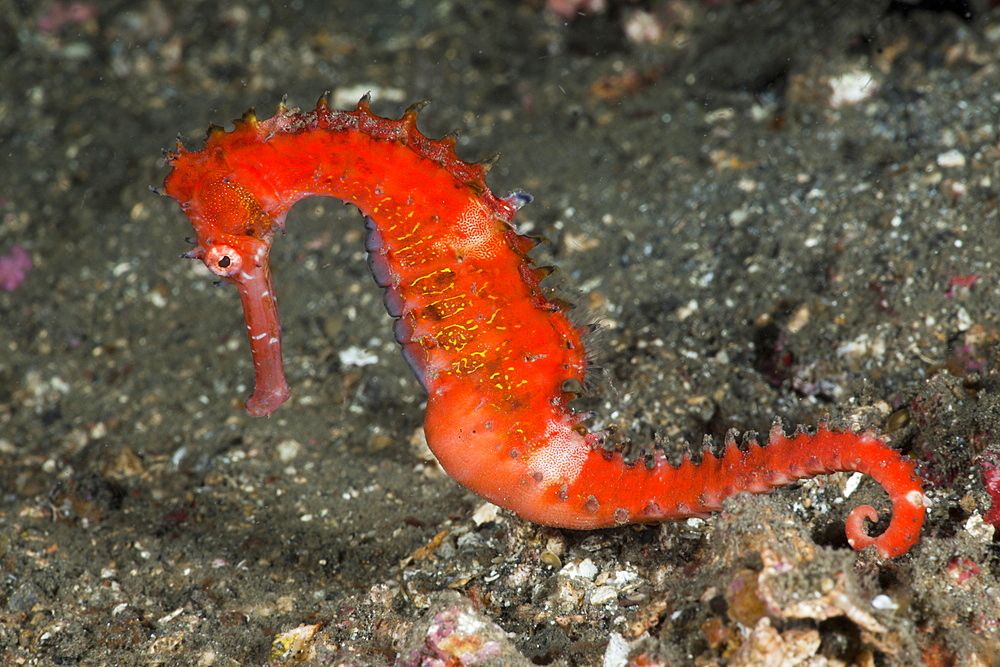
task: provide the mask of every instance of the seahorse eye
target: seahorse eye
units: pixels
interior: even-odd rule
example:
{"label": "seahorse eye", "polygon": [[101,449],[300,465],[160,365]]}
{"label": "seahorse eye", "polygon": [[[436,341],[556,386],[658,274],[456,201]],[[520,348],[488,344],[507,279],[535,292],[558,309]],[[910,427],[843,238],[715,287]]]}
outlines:
{"label": "seahorse eye", "polygon": [[215,274],[222,277],[229,277],[234,275],[239,272],[242,266],[242,259],[238,252],[233,248],[227,245],[214,245],[206,253],[204,257],[204,261],[209,270]]}

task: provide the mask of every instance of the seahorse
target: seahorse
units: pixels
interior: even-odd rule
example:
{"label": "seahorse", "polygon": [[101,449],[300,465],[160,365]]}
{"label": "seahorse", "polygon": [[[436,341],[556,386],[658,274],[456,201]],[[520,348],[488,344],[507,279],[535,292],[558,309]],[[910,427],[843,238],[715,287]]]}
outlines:
{"label": "seahorse", "polygon": [[431,140],[416,128],[419,104],[410,106],[398,121],[373,114],[366,95],[354,110],[333,111],[323,96],[311,113],[288,108],[283,100],[272,118],[260,121],[250,108],[230,131],[211,125],[204,149],[188,152],[180,142],[165,157],[171,168],[161,192],[177,201],[193,226],[197,245],[182,257],[201,259],[221,283],[236,285],[241,297],[255,373],[255,387],[245,407],[250,416],[269,415],[290,397],[282,366],[280,326],[269,264],[270,247],[290,208],[305,196],[331,196],[356,206],[364,216],[369,267],[383,295],[402,353],[427,394],[424,429],[430,449],[453,479],[487,500],[539,524],[578,530],[704,516],[719,510],[724,499],[740,492],[762,493],[798,480],[839,471],[857,471],[873,477],[887,492],[893,508],[888,529],[874,538],[866,532],[863,519],[879,520],[871,506],[856,507],[845,522],[848,541],[855,550],[873,546],[883,558],[900,556],[918,541],[928,503],[914,465],[870,431],[831,429],[822,421],[813,433],[800,428],[789,438],[777,420],[763,446],[751,435],[740,447],[729,433],[720,456],[706,450],[697,464],[687,453],[676,467],[656,446],[634,461],[618,447],[605,447],[607,432],[588,430],[589,413],[576,413],[570,405],[587,382],[589,326],[579,325],[569,314],[571,306],[540,284],[550,271],[527,256],[539,241],[516,233],[513,215],[532,198],[521,191],[498,198],[486,184],[487,165],[460,160],[452,136]]}

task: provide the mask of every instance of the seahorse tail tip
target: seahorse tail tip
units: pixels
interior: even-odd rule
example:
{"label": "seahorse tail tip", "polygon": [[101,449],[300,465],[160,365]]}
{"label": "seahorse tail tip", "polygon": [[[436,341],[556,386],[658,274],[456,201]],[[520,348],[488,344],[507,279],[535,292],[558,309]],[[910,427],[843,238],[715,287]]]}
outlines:
{"label": "seahorse tail tip", "polygon": [[926,509],[932,504],[919,488],[908,492],[901,498],[893,501],[893,517],[888,528],[882,534],[873,537],[866,532],[864,524],[865,518],[874,523],[879,519],[878,511],[865,504],[852,510],[846,521],[845,530],[849,545],[857,551],[873,545],[882,558],[893,558],[904,555],[918,540],[925,519]]}
{"label": "seahorse tail tip", "polygon": [[851,547],[857,550],[863,549],[876,543],[875,539],[867,534],[864,525],[864,520],[867,519],[874,523],[878,521],[879,517],[877,512],[873,507],[866,505],[861,505],[852,510],[847,519],[845,529],[848,541]]}

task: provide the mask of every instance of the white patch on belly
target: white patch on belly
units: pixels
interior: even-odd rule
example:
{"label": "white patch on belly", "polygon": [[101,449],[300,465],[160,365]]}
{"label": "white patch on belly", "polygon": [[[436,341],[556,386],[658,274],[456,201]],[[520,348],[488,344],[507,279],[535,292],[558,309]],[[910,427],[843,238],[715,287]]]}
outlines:
{"label": "white patch on belly", "polygon": [[570,484],[577,479],[587,458],[589,450],[582,435],[573,430],[566,424],[564,419],[557,418],[549,421],[544,436],[544,443],[525,457],[527,465],[532,472],[540,472],[542,476],[541,483],[545,485]]}

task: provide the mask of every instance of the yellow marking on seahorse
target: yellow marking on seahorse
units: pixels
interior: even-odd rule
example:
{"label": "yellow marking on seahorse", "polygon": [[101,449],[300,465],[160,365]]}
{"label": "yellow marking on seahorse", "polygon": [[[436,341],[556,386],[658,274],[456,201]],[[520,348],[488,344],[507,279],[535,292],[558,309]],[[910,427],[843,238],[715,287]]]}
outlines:
{"label": "yellow marking on seahorse", "polygon": [[[422,295],[429,296],[440,295],[454,288],[455,284],[454,278],[455,272],[449,268],[443,268],[431,273],[425,274],[418,277],[411,281],[409,287],[412,289],[419,290]],[[438,285],[435,285],[424,288],[420,287],[418,283],[426,280],[434,278],[440,274],[447,274],[451,275],[453,279],[446,285],[436,290],[432,289]]]}
{"label": "yellow marking on seahorse", "polygon": [[[516,368],[511,366],[506,369],[507,372],[501,371],[497,371],[489,376],[489,380],[494,382],[494,386],[498,389],[509,392],[516,388],[527,384],[527,380],[523,379],[519,381],[516,385],[511,386],[511,376],[508,372],[516,372]],[[503,356],[502,353],[498,352],[499,356]],[[500,382],[496,381],[498,380],[503,380]]]}
{"label": "yellow marking on seahorse", "polygon": [[[403,252],[419,250],[428,246],[433,247],[431,240],[421,237],[412,242],[407,243],[399,248],[397,252]],[[398,242],[402,243],[406,242],[406,239],[413,234],[403,237],[397,239]]]}
{"label": "yellow marking on seahorse", "polygon": [[432,309],[437,316],[437,320],[443,320],[457,315],[466,309],[467,295],[461,294],[456,296],[438,300],[429,304],[427,309]]}
{"label": "yellow marking on seahorse", "polygon": [[392,223],[386,227],[387,232],[391,232],[397,229],[398,226],[404,222],[409,222],[414,215],[416,211],[411,210],[406,213],[405,218],[401,220],[397,219],[397,221]]}
{"label": "yellow marking on seahorse", "polygon": [[409,218],[413,216],[414,213],[411,209],[404,217],[400,218],[398,215],[391,220],[386,226],[386,235],[396,232],[395,231],[401,224],[405,222],[409,222]]}
{"label": "yellow marking on seahorse", "polygon": [[[451,364],[453,372],[461,374],[470,374],[475,372],[485,366],[485,361],[483,361],[487,353],[479,351],[471,353],[467,356],[456,361]],[[479,359],[473,359],[470,357],[479,357]]]}
{"label": "yellow marking on seahorse", "polygon": [[433,262],[437,262],[440,256],[440,249],[437,249],[426,240],[422,239],[415,243],[399,248],[394,253],[398,262],[405,268],[410,268]]}
{"label": "yellow marking on seahorse", "polygon": [[416,234],[419,229],[421,225],[421,221],[417,220],[414,224],[412,230],[407,234],[402,235],[398,237],[398,241],[402,242]]}
{"label": "yellow marking on seahorse", "polygon": [[450,351],[460,352],[475,338],[472,333],[478,326],[468,327],[462,324],[453,324],[443,328],[441,332],[435,334],[435,339],[440,347]]}
{"label": "yellow marking on seahorse", "polygon": [[380,209],[379,208],[381,204],[392,201],[392,197],[384,197],[381,201],[373,205],[372,210],[373,213],[378,213]]}
{"label": "yellow marking on seahorse", "polygon": [[[522,379],[516,384],[512,386],[510,384],[510,375],[505,374],[504,377],[506,381],[506,390],[512,390],[522,386],[529,383],[526,379]],[[507,371],[516,373],[516,367],[511,366],[506,369]],[[498,373],[495,375],[499,375],[499,371]],[[500,389],[499,385],[497,385]]]}

